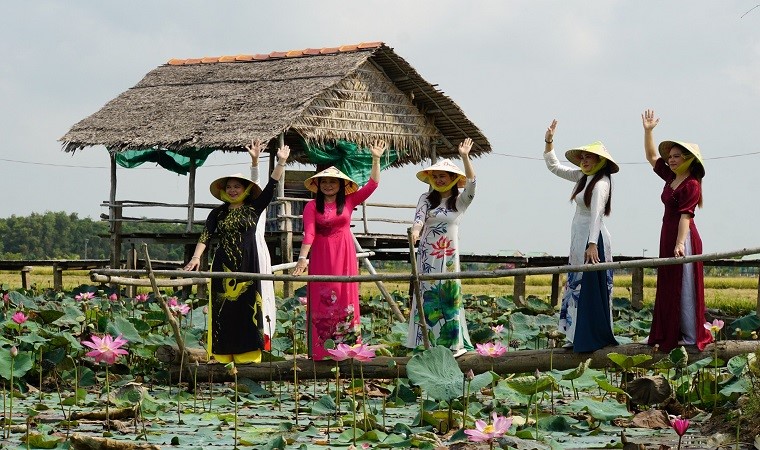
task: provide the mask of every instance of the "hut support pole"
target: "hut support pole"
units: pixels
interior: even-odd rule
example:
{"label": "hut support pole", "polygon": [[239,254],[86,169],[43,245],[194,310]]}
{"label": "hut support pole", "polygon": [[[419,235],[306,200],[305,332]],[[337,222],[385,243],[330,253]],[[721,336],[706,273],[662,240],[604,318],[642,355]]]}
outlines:
{"label": "hut support pole", "polygon": [[[395,317],[402,322],[406,322],[406,319],[400,310],[390,294],[384,286],[382,281],[378,280],[375,283],[391,309]],[[369,273],[373,275],[378,274],[368,257],[360,257],[361,261]],[[352,235],[357,253],[361,253],[365,252],[355,235]]]}
{"label": "hut support pole", "polygon": [[186,232],[191,232],[194,219],[195,188],[196,169],[195,160],[191,158],[191,164],[189,172],[188,201],[188,206]]}
{"label": "hut support pole", "polygon": [[121,220],[122,212],[120,206],[116,204],[116,193],[117,183],[115,151],[109,150],[110,164],[110,183],[109,206],[109,217],[111,244],[111,268],[118,268],[121,260]]}
{"label": "hut support pole", "polygon": [[[280,245],[281,249],[282,263],[289,263],[293,262],[293,243],[292,220],[289,218],[290,214],[290,202],[284,202],[279,204],[279,213],[280,217],[286,217],[280,226]],[[288,298],[293,295],[293,283],[290,281],[283,281],[283,298]],[[278,184],[277,191],[277,198],[285,197],[285,173]],[[275,153],[272,153],[270,157],[270,173],[274,169]],[[280,133],[279,138],[279,147],[285,146],[284,133]]]}

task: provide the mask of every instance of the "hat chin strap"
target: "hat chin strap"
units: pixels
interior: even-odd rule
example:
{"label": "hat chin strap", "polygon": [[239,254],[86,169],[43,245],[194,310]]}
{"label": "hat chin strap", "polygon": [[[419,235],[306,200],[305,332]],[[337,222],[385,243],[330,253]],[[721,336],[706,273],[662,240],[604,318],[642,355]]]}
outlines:
{"label": "hat chin strap", "polygon": [[681,164],[672,170],[675,174],[680,175],[685,173],[689,168],[692,163],[695,159],[695,158],[696,157],[692,156],[691,157],[687,159]]}
{"label": "hat chin strap", "polygon": [[447,192],[453,188],[458,182],[459,180],[459,176],[457,176],[452,182],[447,185],[443,186],[439,186],[437,185],[428,178],[428,182],[433,189],[439,192],[443,193]]}
{"label": "hat chin strap", "polygon": [[221,200],[232,205],[238,205],[243,203],[244,201],[250,194],[253,184],[249,184],[249,185],[244,191],[238,198],[239,199],[234,200],[230,198],[226,191],[220,191],[220,196]]}
{"label": "hat chin strap", "polygon": [[607,159],[602,157],[600,157],[600,161],[593,167],[587,171],[581,168],[582,172],[586,175],[590,176],[595,174],[604,167],[607,163]]}

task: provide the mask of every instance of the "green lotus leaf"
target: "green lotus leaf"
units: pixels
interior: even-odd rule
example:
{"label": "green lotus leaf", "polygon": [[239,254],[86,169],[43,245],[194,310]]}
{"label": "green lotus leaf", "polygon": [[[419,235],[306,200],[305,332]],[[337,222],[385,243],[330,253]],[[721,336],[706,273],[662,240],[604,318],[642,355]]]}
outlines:
{"label": "green lotus leaf", "polygon": [[589,358],[583,362],[577,367],[568,371],[562,375],[561,379],[567,381],[576,379],[580,377],[585,373],[589,366],[592,358]]}
{"label": "green lotus leaf", "polygon": [[613,385],[608,381],[606,377],[601,377],[594,379],[600,388],[606,392],[614,394],[623,394],[629,397],[631,396],[623,390]]}
{"label": "green lotus leaf", "polygon": [[643,363],[652,359],[652,355],[643,354],[639,354],[631,356],[613,352],[607,355],[610,360],[611,360],[625,371],[630,371],[633,367],[637,367]]}
{"label": "green lotus leaf", "polygon": [[551,375],[545,374],[537,378],[531,375],[513,378],[505,381],[511,388],[524,395],[531,395],[551,389],[553,387],[557,387],[557,383]]}
{"label": "green lotus leaf", "polygon": [[0,377],[10,381],[11,375],[11,363],[13,366],[13,376],[16,381],[20,379],[33,367],[33,355],[28,352],[19,352],[15,358],[12,357],[8,348],[0,349]]}
{"label": "green lotus leaf", "polygon": [[755,355],[754,353],[747,355],[738,355],[733,357],[728,361],[727,366],[728,369],[731,374],[738,378],[742,376],[748,365],[750,357],[754,359]]}
{"label": "green lotus leaf", "polygon": [[462,396],[464,384],[463,374],[449,349],[438,345],[412,357],[407,364],[407,376],[412,383],[419,386],[432,398],[439,401],[449,401]]}
{"label": "green lotus leaf", "polygon": [[574,400],[570,405],[573,411],[577,412],[586,411],[597,420],[604,421],[609,421],[621,417],[628,417],[632,416],[632,413],[628,411],[625,405],[620,403],[607,401],[605,402],[598,401],[590,398],[583,398],[578,400]]}

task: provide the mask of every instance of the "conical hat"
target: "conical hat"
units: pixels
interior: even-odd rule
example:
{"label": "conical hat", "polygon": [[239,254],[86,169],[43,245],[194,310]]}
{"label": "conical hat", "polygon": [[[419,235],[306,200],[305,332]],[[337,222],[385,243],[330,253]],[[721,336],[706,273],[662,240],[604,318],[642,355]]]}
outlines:
{"label": "conical hat", "polygon": [[449,159],[443,159],[438,162],[418,172],[416,176],[420,181],[430,184],[429,176],[434,171],[443,171],[451,173],[454,177],[458,179],[457,186],[461,188],[464,187],[466,179],[466,174]]}
{"label": "conical hat", "polygon": [[704,161],[699,148],[697,144],[679,141],[664,141],[659,144],[658,149],[661,157],[666,161],[668,160],[670,150],[676,145],[678,145],[684,148],[689,152],[694,155],[697,160],[704,169]]}
{"label": "conical hat", "polygon": [[565,155],[566,159],[575,165],[580,167],[581,152],[585,152],[594,154],[607,160],[610,167],[610,173],[617,173],[619,170],[619,166],[615,162],[602,142],[597,141],[588,145],[571,149],[566,152]]}
{"label": "conical hat", "polygon": [[318,178],[323,177],[331,177],[345,180],[345,188],[344,190],[345,194],[350,194],[358,190],[358,184],[349,177],[334,166],[328,168],[306,179],[304,183],[305,187],[310,191],[317,194],[318,188]]}
{"label": "conical hat", "polygon": [[251,187],[250,195],[254,198],[258,197],[262,192],[261,188],[254,183],[250,178],[246,176],[241,173],[237,173],[219,178],[213,181],[210,185],[210,191],[213,196],[221,201],[221,192],[225,190],[226,185],[228,178],[234,178],[246,181],[254,186]]}

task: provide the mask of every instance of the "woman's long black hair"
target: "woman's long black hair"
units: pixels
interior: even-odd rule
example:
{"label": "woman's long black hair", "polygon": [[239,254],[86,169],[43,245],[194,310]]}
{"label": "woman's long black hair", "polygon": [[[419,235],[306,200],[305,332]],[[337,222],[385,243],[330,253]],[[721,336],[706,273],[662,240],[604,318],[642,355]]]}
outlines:
{"label": "woman's long black hair", "polygon": [[[698,207],[702,208],[703,204],[703,200],[701,190],[702,180],[705,175],[705,170],[702,164],[697,160],[690,165],[689,169],[691,176],[697,179],[700,185],[700,197],[698,203]],[[684,147],[676,144],[680,149],[685,158],[687,158],[690,156],[696,158],[693,154]]]}
{"label": "woman's long black hair", "polygon": [[[609,162],[601,168],[593,177],[588,184],[588,188],[585,190],[583,199],[586,207],[590,207],[591,200],[593,193],[593,189],[595,185],[601,178],[606,176],[611,180],[611,170]],[[582,178],[578,182],[570,198],[571,202],[586,186],[588,176],[584,174]],[[604,215],[609,217],[611,210],[612,187],[610,185],[610,192],[605,205]]]}
{"label": "woman's long black hair", "polygon": [[[339,189],[336,195],[337,215],[341,215],[345,204],[345,180],[341,178],[338,178],[339,184]],[[320,188],[321,180],[325,177],[319,177],[317,182],[316,205],[317,210],[320,214],[324,214],[325,195],[323,193]]]}
{"label": "woman's long black hair", "polygon": [[[448,198],[446,202],[447,209],[453,211],[457,211],[456,203],[459,193],[459,188],[455,184],[451,189],[451,194]],[[439,205],[441,201],[442,197],[440,192],[434,189],[428,193],[427,197],[427,201],[431,207],[435,207]]]}

